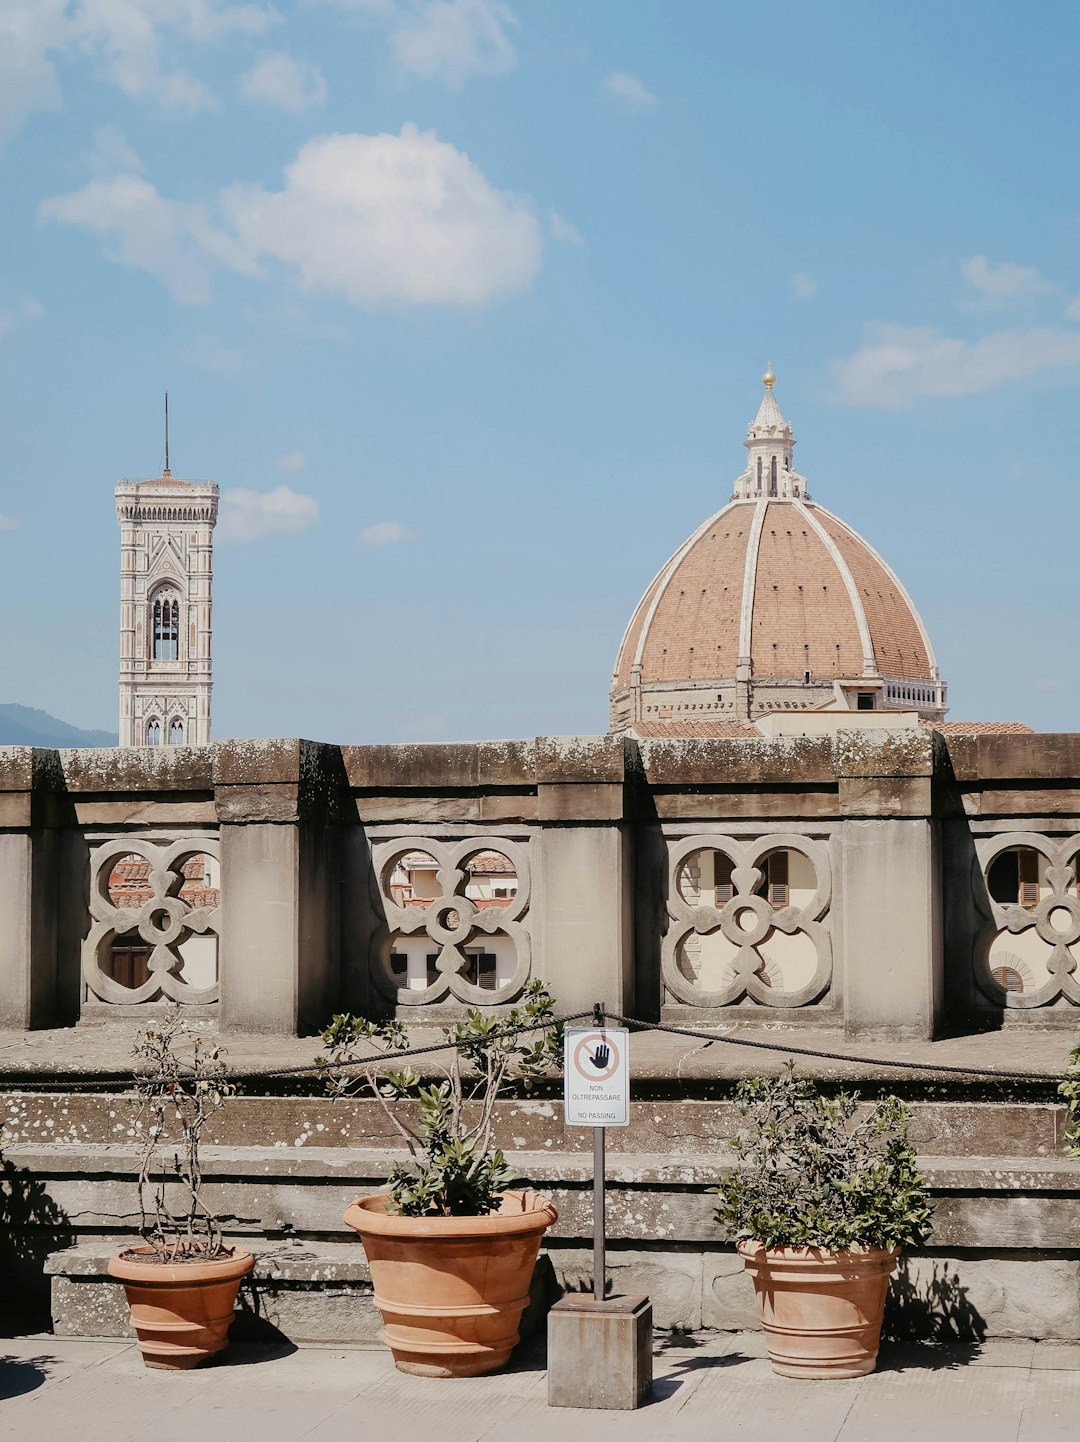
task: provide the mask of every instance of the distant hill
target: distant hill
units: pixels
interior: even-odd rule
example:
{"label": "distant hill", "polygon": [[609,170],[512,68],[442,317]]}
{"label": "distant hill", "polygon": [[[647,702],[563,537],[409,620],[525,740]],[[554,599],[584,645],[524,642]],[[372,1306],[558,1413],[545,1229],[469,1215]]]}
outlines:
{"label": "distant hill", "polygon": [[43,711],[13,703],[0,704],[0,745],[27,745],[43,747],[115,747],[118,743],[118,734],[104,731],[80,729],[54,717]]}

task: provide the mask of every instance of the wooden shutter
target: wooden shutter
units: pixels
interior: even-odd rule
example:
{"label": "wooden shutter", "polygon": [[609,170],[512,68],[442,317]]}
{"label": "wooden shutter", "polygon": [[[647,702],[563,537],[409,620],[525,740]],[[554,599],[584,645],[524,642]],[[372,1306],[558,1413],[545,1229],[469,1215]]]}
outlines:
{"label": "wooden shutter", "polygon": [[789,904],[788,855],[786,851],[772,853],[768,859],[768,899],[770,904],[776,907],[785,907]]}
{"label": "wooden shutter", "polygon": [[734,864],[731,858],[721,852],[714,852],[715,901],[717,906],[721,907],[731,900],[734,894],[732,875]]}
{"label": "wooden shutter", "polygon": [[1019,904],[1026,908],[1035,908],[1039,901],[1038,853],[1029,849],[1024,849],[1017,852],[1019,887]]}

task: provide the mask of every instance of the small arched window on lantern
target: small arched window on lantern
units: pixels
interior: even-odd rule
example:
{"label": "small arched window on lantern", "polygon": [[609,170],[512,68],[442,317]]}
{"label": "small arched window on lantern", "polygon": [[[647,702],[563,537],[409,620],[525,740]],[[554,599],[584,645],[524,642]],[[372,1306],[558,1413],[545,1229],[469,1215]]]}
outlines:
{"label": "small arched window on lantern", "polygon": [[769,495],[773,497],[777,496],[777,491],[778,481],[776,456],[771,457],[771,469],[770,476]]}
{"label": "small arched window on lantern", "polygon": [[157,746],[161,744],[161,727],[160,723],[156,718],[152,718],[147,722],[146,731],[146,744],[149,746]]}
{"label": "small arched window on lantern", "polygon": [[176,593],[169,590],[158,592],[153,602],[152,611],[152,659],[159,661],[175,661],[179,659],[179,602]]}
{"label": "small arched window on lantern", "polygon": [[184,730],[183,723],[179,718],[175,718],[170,722],[168,739],[170,745],[184,745]]}

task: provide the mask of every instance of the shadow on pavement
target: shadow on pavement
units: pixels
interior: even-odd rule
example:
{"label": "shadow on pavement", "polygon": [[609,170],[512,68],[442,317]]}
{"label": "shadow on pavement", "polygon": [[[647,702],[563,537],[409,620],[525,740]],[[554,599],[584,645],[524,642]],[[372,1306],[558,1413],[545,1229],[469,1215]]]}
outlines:
{"label": "shadow on pavement", "polygon": [[44,1355],[31,1358],[16,1358],[9,1356],[0,1356],[0,1400],[8,1400],[30,1392],[41,1386],[47,1378],[49,1367],[55,1364],[57,1359],[51,1356]]}

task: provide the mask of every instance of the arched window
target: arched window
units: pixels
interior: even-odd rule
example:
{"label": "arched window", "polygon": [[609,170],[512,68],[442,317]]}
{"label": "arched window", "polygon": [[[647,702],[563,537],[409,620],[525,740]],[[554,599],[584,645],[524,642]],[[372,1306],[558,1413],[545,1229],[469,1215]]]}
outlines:
{"label": "arched window", "polygon": [[174,718],[171,722],[169,728],[169,745],[182,745],[184,742],[184,729],[182,721],[178,718]]}
{"label": "arched window", "polygon": [[762,460],[760,455],[757,460],[757,485],[759,492],[762,484]]}
{"label": "arched window", "polygon": [[771,460],[771,468],[769,492],[770,496],[777,496],[777,462],[774,455]]}
{"label": "arched window", "polygon": [[150,719],[147,724],[146,731],[146,744],[149,746],[157,746],[161,744],[161,727],[158,719]]}
{"label": "arched window", "polygon": [[158,594],[153,603],[153,660],[174,661],[179,659],[179,604],[174,592],[166,591]]}

